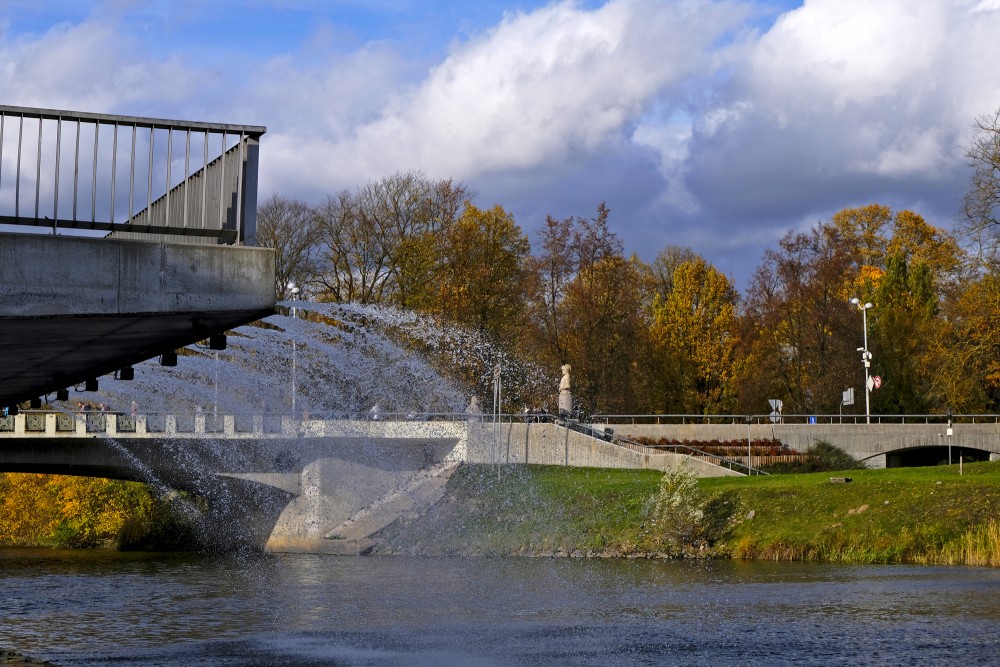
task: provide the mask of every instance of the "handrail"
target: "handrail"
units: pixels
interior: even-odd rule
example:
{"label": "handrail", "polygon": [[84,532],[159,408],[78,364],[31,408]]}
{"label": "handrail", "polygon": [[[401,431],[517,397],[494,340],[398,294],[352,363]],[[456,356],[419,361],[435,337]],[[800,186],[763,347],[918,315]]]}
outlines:
{"label": "handrail", "polygon": [[110,231],[121,238],[200,237],[203,242],[255,245],[259,140],[266,131],[264,126],[187,121],[0,105],[0,157],[5,146],[11,155],[0,162],[0,224],[40,227],[55,235],[66,229]]}
{"label": "handrail", "polygon": [[[827,424],[833,425],[846,424],[866,425],[869,418],[865,415],[789,414],[778,415],[766,414],[718,414],[714,415],[692,414],[596,414],[589,417],[591,423],[616,424],[628,423],[633,424],[723,424],[727,423],[734,424]],[[932,424],[947,423],[949,419],[948,414],[871,414],[870,419],[872,424]],[[952,422],[973,423],[1000,423],[1000,414],[990,413],[964,413],[951,415]]]}
{"label": "handrail", "polygon": [[669,445],[664,447],[652,447],[638,443],[627,438],[614,435],[609,440],[607,432],[596,429],[591,426],[568,420],[563,420],[560,425],[571,430],[575,430],[612,443],[643,454],[656,454],[662,449],[679,449],[692,453],[708,463],[732,470],[739,468],[747,469],[745,474],[761,474],[768,475],[765,471],[752,467],[748,458],[747,465],[737,460],[715,454],[711,454],[695,447],[682,443]]}

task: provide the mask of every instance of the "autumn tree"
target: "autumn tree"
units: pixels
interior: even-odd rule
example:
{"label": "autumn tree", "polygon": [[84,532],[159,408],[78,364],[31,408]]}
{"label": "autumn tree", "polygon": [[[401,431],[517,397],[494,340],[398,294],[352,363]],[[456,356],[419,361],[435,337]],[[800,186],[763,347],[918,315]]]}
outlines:
{"label": "autumn tree", "polygon": [[858,330],[849,302],[858,273],[856,260],[838,225],[822,224],[805,233],[791,232],[779,241],[778,248],[766,251],[763,262],[752,278],[747,295],[742,325],[745,348],[740,352],[750,360],[741,379],[741,403],[745,411],[754,412],[767,408],[767,398],[783,399],[786,412],[838,412],[842,389],[857,384],[853,366]]}
{"label": "autumn tree", "polygon": [[[873,372],[884,373],[883,386],[872,398],[877,409],[895,412],[937,409],[930,401],[929,351],[932,339],[942,330],[937,307],[962,279],[963,253],[953,238],[911,211],[894,212],[889,207],[874,204],[837,212],[830,222],[820,223],[808,233],[787,235],[777,250],[768,250],[747,294],[746,334],[754,344],[747,353],[764,372],[768,390],[797,410],[838,411],[840,391],[845,387],[863,387],[862,367],[856,351],[862,338],[856,309],[846,304],[854,296],[875,306],[868,314],[870,328],[869,349],[874,355]],[[761,373],[754,373],[758,380],[743,382],[745,390],[761,387]]]}
{"label": "autumn tree", "polygon": [[649,301],[647,276],[650,270],[636,258],[625,259],[621,241],[608,225],[610,211],[602,202],[594,218],[572,217],[561,220],[548,217],[541,235],[541,252],[534,262],[536,286],[532,315],[538,356],[555,369],[566,362],[573,366],[573,395],[584,412],[614,412],[647,408],[648,366],[645,362],[648,346],[648,320],[644,306]]}
{"label": "autumn tree", "polygon": [[437,311],[448,320],[484,333],[495,341],[517,341],[526,323],[527,286],[530,252],[529,241],[511,215],[498,205],[486,211],[468,203],[457,221],[444,229],[441,235],[442,266],[437,283],[439,298]]}
{"label": "autumn tree", "polygon": [[738,294],[732,282],[702,258],[697,258],[681,262],[674,270],[669,291],[665,297],[658,295],[654,298],[651,332],[653,348],[664,361],[663,367],[673,366],[673,371],[660,376],[672,380],[673,387],[660,386],[660,395],[672,398],[678,402],[664,407],[668,410],[694,414],[716,414],[731,411],[734,407],[733,369],[738,335],[737,316]]}
{"label": "autumn tree", "polygon": [[258,245],[275,249],[275,297],[280,300],[290,298],[289,283],[294,282],[302,287],[313,280],[318,270],[318,256],[320,240],[317,230],[315,214],[312,208],[300,201],[273,194],[258,207],[257,218],[257,239]]}
{"label": "autumn tree", "polygon": [[989,272],[980,276],[968,279],[954,298],[941,305],[946,315],[938,324],[939,334],[930,340],[929,357],[932,375],[930,393],[939,409],[949,407],[958,412],[1000,412],[1000,273]]}
{"label": "autumn tree", "polygon": [[562,307],[565,324],[566,362],[573,367],[573,397],[585,413],[624,413],[649,410],[648,322],[644,306],[647,298],[644,293],[642,276],[645,268],[637,258],[626,259],[620,255],[609,255],[584,266],[567,287]]}

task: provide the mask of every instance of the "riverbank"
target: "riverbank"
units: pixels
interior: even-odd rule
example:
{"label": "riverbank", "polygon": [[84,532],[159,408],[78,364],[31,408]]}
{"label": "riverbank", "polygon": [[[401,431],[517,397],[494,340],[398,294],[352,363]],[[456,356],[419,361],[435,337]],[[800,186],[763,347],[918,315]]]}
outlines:
{"label": "riverbank", "polygon": [[464,466],[452,477],[444,500],[421,517],[392,525],[380,534],[376,554],[494,556],[664,558],[734,558],[780,560],[813,560],[852,563],[926,563],[1000,566],[1000,463],[980,463],[950,466],[697,480],[701,511],[696,529],[678,532],[676,525],[657,516],[653,502],[664,476],[656,471],[573,468],[550,466]]}

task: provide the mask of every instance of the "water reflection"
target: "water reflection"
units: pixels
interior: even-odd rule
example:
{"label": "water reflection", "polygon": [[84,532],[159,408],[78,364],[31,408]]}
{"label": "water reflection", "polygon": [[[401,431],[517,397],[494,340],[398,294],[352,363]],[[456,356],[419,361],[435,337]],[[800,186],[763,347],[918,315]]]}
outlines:
{"label": "water reflection", "polygon": [[1000,615],[1000,572],[973,568],[857,567],[789,563],[606,561],[506,559],[339,558],[289,555],[245,558],[0,550],[3,619],[0,644],[65,665],[126,664],[460,665],[805,664],[958,664],[974,660],[990,663],[997,654],[996,630]]}

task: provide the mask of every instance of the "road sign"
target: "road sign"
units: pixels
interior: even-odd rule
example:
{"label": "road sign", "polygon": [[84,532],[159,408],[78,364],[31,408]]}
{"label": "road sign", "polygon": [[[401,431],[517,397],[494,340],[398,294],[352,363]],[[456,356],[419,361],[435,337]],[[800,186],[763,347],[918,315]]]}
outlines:
{"label": "road sign", "polygon": [[849,406],[854,404],[854,388],[850,387],[843,392],[842,401],[842,405],[847,405]]}
{"label": "road sign", "polygon": [[879,389],[880,388],[882,384],[882,380],[880,376],[877,375],[873,377],[873,385],[875,389]]}
{"label": "road sign", "polygon": [[767,399],[773,411],[780,413],[783,407],[783,401],[780,399]]}

